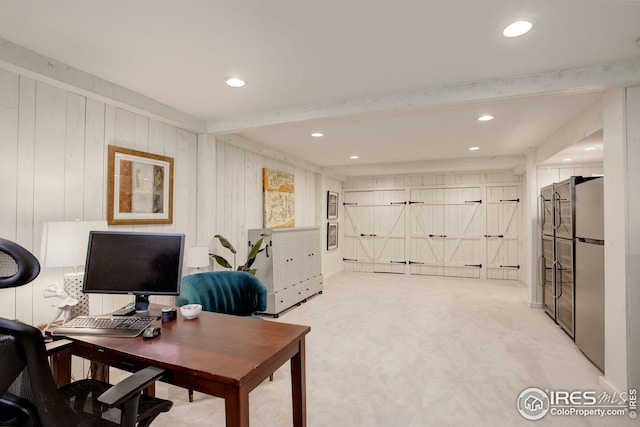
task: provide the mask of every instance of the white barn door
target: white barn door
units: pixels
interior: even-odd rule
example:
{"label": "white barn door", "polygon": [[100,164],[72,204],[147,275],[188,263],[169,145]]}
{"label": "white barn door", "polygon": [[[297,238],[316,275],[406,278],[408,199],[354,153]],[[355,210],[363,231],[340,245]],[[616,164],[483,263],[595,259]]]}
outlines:
{"label": "white barn door", "polygon": [[415,274],[473,277],[479,278],[482,267],[482,251],[481,242],[484,226],[484,212],[482,202],[482,193],[480,187],[466,187],[462,188],[430,189],[411,190],[410,204],[410,273]]}
{"label": "white barn door", "polygon": [[346,192],[344,206],[345,218],[345,236],[344,261],[354,263],[354,271],[398,273],[404,273],[406,264],[405,247],[405,219],[406,203],[404,190],[378,190],[374,191],[364,191]]}
{"label": "white barn door", "polygon": [[487,278],[492,279],[518,280],[518,274],[520,268],[518,250],[519,210],[520,202],[518,186],[496,186],[487,188],[486,243],[486,254]]}

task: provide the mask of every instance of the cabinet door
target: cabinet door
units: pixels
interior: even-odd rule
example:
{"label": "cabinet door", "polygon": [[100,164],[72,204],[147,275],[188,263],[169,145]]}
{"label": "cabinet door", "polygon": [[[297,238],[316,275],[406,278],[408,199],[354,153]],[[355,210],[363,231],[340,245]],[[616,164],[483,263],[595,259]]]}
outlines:
{"label": "cabinet door", "polygon": [[573,210],[573,187],[571,179],[555,185],[554,199],[555,221],[556,236],[562,238],[573,239],[573,219],[574,215]]}
{"label": "cabinet door", "polygon": [[539,259],[540,263],[540,281],[539,285],[542,287],[543,299],[543,307],[547,313],[555,320],[556,316],[556,299],[554,283],[554,261],[555,257],[554,250],[554,242],[553,237],[549,236],[543,235],[541,241],[541,255]]}
{"label": "cabinet door", "polygon": [[519,265],[518,248],[519,191],[517,186],[487,187],[486,220],[486,266],[487,278],[492,279],[518,280]]}
{"label": "cabinet door", "polygon": [[296,242],[295,237],[284,233],[278,233],[273,237],[274,255],[274,265],[273,269],[274,273],[274,290],[279,290],[287,288],[294,284],[299,275],[297,265],[299,264],[300,254],[296,252]]}
{"label": "cabinet door", "polygon": [[566,239],[556,239],[555,282],[557,302],[557,322],[572,338],[574,335],[574,281],[573,277],[574,273],[573,266],[573,241]]}
{"label": "cabinet door", "polygon": [[554,201],[553,203],[554,195],[553,185],[542,187],[538,201],[538,220],[542,234],[549,235],[554,235]]}

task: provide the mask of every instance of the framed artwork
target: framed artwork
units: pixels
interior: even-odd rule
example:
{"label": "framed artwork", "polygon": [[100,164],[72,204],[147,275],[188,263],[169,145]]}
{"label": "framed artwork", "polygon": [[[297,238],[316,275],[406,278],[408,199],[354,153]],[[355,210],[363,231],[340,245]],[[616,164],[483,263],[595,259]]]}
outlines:
{"label": "framed artwork", "polygon": [[327,225],[327,250],[337,249],[338,245],[338,222],[328,222]]}
{"label": "framed artwork", "polygon": [[338,198],[339,196],[337,192],[327,191],[327,219],[338,219]]}
{"label": "framed artwork", "polygon": [[107,221],[110,225],[133,224],[171,224],[173,219],[173,194],[174,162],[173,158],[110,145],[108,151]]}
{"label": "framed artwork", "polygon": [[294,175],[289,173],[263,168],[263,196],[264,228],[286,228],[295,226],[295,203],[294,180]]}

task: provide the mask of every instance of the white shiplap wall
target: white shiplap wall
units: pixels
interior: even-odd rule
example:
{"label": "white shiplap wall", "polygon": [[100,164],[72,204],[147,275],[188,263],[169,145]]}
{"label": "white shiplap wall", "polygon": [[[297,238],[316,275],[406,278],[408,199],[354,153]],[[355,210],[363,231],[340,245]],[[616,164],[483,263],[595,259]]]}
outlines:
{"label": "white shiplap wall", "polygon": [[[273,156],[258,153],[235,145],[219,138],[216,142],[216,159],[215,163],[216,175],[216,216],[214,234],[219,234],[229,239],[237,251],[237,264],[243,264],[246,259],[248,242],[247,230],[263,227],[263,210],[262,167],[294,174],[295,208],[295,227],[318,226],[321,213],[319,204],[320,174],[304,167],[280,160]],[[213,251],[229,260],[232,255],[215,240]],[[207,243],[213,244],[213,239]]]}
{"label": "white shiplap wall", "polygon": [[[170,225],[128,226],[109,227],[115,230],[164,231],[181,232],[187,234],[187,245],[195,244],[196,220],[197,135],[142,115],[7,70],[0,69],[0,226],[0,237],[15,241],[39,256],[43,222],[80,219],[85,221],[106,219],[106,154],[108,145],[117,145],[174,157],[175,161],[174,200],[174,223]],[[43,289],[54,281],[62,282],[63,269],[43,268],[39,277],[31,284],[15,289],[0,290],[0,317],[17,318],[28,323],[39,324],[49,322],[55,313],[50,301],[43,298]],[[122,300],[129,301],[131,297],[91,296],[91,311],[95,313],[105,312],[122,305]]]}

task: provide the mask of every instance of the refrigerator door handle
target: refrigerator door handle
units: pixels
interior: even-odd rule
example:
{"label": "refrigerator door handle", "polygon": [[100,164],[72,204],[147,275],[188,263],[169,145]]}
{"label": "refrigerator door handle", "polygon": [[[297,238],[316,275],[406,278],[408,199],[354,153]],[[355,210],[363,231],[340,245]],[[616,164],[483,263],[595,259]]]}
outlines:
{"label": "refrigerator door handle", "polygon": [[552,297],[557,300],[558,296],[556,293],[557,289],[557,267],[558,261],[556,260],[555,259],[552,265],[553,272],[552,272],[554,284],[556,286],[552,286]]}
{"label": "refrigerator door handle", "polygon": [[[555,271],[556,277],[556,291],[560,290],[556,297],[557,298],[561,298],[563,293],[563,286],[562,273],[564,270],[561,263],[556,261],[557,266]],[[558,281],[558,277],[559,275],[559,279]]]}
{"label": "refrigerator door handle", "polygon": [[554,191],[552,195],[552,200],[554,211],[554,220],[553,227],[556,232],[562,223],[562,217],[560,207],[561,196],[558,191]]}
{"label": "refrigerator door handle", "polygon": [[543,227],[546,221],[545,220],[545,207],[544,205],[545,199],[543,194],[539,195],[537,200],[538,204],[538,225],[542,227]]}

